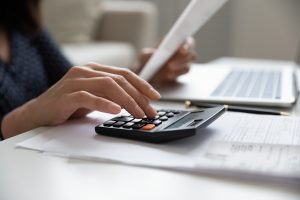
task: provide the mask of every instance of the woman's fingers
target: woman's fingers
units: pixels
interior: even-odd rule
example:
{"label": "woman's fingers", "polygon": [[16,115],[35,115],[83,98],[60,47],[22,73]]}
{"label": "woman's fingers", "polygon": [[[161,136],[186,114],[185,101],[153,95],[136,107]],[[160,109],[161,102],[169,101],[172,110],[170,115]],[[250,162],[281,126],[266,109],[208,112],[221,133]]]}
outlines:
{"label": "woman's fingers", "polygon": [[[147,116],[152,117],[153,117],[157,114],[155,109],[154,108],[150,106],[150,103],[147,97],[146,97],[130,83],[127,79],[120,75],[113,74],[105,72],[97,71],[90,69],[88,69],[81,72],[83,77],[92,77],[90,78],[78,78],[74,80],[73,79],[69,80],[67,80],[65,84],[69,91],[74,92],[78,90],[85,90],[92,93],[96,95],[104,95],[107,88],[103,88],[102,85],[106,83],[99,83],[103,80],[101,78],[100,80],[97,78],[104,77],[109,77],[115,81],[120,87],[124,89],[126,93],[130,95]],[[127,104],[123,105],[125,109]],[[92,83],[87,83],[89,82],[94,82]],[[111,88],[108,90],[111,91]],[[115,99],[119,100],[119,98]]]}
{"label": "woman's fingers", "polygon": [[[174,68],[169,70],[169,71],[166,76],[166,78],[168,81],[172,81],[176,80],[177,77],[184,74],[188,73],[190,70],[190,66],[189,64],[185,64],[179,67],[177,66],[174,66]],[[170,68],[172,67],[171,65]]]}
{"label": "woman's fingers", "polygon": [[152,117],[154,117],[157,113],[155,109],[151,106],[149,100],[134,87],[122,76],[120,75],[114,75],[110,78],[113,78],[115,82],[119,85],[132,97],[143,110],[147,116]]}
{"label": "woman's fingers", "polygon": [[145,116],[145,114],[143,110],[142,109],[132,97],[120,86],[112,79],[110,78],[104,78],[107,79],[103,84],[103,86],[105,86],[102,90],[104,95],[108,98],[120,105],[124,108],[135,117],[137,118],[141,118]]}
{"label": "woman's fingers", "polygon": [[105,73],[105,77],[109,77],[111,78],[132,97],[139,106],[144,112],[147,116],[152,117],[154,117],[157,113],[155,109],[151,106],[148,98],[146,97],[131,84],[127,79],[120,75]]}
{"label": "woman's fingers", "polygon": [[83,108],[90,110],[95,110],[99,111],[113,114],[117,114],[121,111],[121,107],[115,103],[108,100],[104,98],[96,96],[88,92],[84,91],[78,91],[67,95],[67,100],[66,100],[71,106],[70,114],[71,114],[77,110]]}
{"label": "woman's fingers", "polygon": [[[149,104],[143,103],[145,104],[140,106],[137,102],[137,98],[138,94],[132,94],[132,96],[125,90],[131,87],[128,85],[125,86],[126,82],[124,82],[122,88],[112,77],[97,77],[95,78],[81,79],[77,79],[69,82],[68,85],[73,88],[73,92],[80,90],[86,91],[93,94],[110,100],[116,103],[125,109],[135,117],[140,118],[144,117],[146,110],[148,115],[152,115],[151,111],[149,111]],[[145,106],[142,109],[141,106]]]}
{"label": "woman's fingers", "polygon": [[194,48],[194,39],[192,38],[188,38],[181,46],[175,54],[166,65],[166,70],[164,71],[167,81],[175,81],[177,77],[178,77],[189,72],[191,64],[197,57],[197,53],[193,50]]}
{"label": "woman's fingers", "polygon": [[193,51],[195,47],[195,43],[193,38],[191,37],[189,37],[189,38],[185,40],[185,41],[178,49],[174,55],[175,57],[178,56],[184,57],[185,56],[189,55],[191,51],[192,52]]}
{"label": "woman's fingers", "polygon": [[159,93],[148,83],[137,75],[131,71],[127,69],[114,67],[108,67],[94,63],[88,63],[90,64],[86,65],[91,67],[95,70],[102,71],[114,74],[116,74],[120,75],[124,77],[138,90],[147,97],[153,100],[156,100],[160,98],[161,97]]}
{"label": "woman's fingers", "polygon": [[174,55],[170,61],[171,62],[185,63],[195,61],[197,57],[197,53],[194,51],[190,51],[186,54],[183,54],[179,52]]}

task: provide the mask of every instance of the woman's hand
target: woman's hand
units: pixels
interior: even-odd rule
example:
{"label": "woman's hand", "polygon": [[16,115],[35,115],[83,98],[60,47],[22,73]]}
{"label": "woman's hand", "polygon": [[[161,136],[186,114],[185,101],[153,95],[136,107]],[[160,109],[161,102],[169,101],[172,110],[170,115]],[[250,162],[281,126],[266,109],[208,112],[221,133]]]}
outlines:
{"label": "woman's hand", "polygon": [[[190,69],[190,67],[192,63],[196,59],[197,55],[194,49],[195,47],[195,43],[193,38],[188,38],[180,47],[170,60],[162,67],[152,79],[150,82],[159,84],[161,83],[177,81],[175,80],[181,75],[188,73]],[[145,48],[142,53],[141,58],[141,66],[139,72],[155,52],[156,48]]]}
{"label": "woman's hand", "polygon": [[10,113],[4,119],[2,125],[2,131],[5,138],[40,126],[51,125],[58,125],[73,117],[81,117],[94,110],[108,113],[117,114],[124,108],[136,118],[141,118],[145,116],[154,117],[156,114],[155,108],[151,107],[149,100],[156,100],[160,98],[159,93],[145,81],[140,78],[134,73],[126,69],[105,66],[93,63],[83,66],[71,68],[65,76],[43,94]]}

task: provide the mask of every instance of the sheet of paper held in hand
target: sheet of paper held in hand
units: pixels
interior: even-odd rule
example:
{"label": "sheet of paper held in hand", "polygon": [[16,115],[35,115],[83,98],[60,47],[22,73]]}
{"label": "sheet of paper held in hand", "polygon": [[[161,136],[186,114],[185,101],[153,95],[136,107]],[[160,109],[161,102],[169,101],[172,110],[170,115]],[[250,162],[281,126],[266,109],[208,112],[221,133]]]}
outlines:
{"label": "sheet of paper held in hand", "polygon": [[146,80],[150,80],[160,68],[176,51],[183,42],[189,37],[193,35],[219,10],[228,0],[192,0],[163,40],[157,50],[148,62],[142,71],[141,70],[140,76]]}
{"label": "sheet of paper held in hand", "polygon": [[151,144],[140,142],[97,135],[94,130],[94,127],[113,117],[112,115],[96,112],[94,112],[86,118],[72,121],[60,126],[51,128],[34,137],[17,144],[18,147],[26,148],[48,153],[67,157],[118,163],[129,165],[174,169],[178,170],[191,171],[206,172],[228,176],[237,175],[249,176],[256,178],[283,178],[288,181],[293,180],[300,181],[300,117],[291,117],[269,116],[227,112],[207,128],[200,133],[192,137],[164,144]]}

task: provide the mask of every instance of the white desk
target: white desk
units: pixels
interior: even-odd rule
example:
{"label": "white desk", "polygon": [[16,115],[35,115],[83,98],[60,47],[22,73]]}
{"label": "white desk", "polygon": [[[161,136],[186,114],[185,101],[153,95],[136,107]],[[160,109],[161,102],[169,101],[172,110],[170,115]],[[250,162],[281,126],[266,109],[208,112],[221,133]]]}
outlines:
{"label": "white desk", "polygon": [[[141,199],[145,200],[164,199],[180,200],[185,199],[191,200],[194,199],[228,199],[233,200],[237,199],[266,200],[300,200],[300,186],[292,185],[285,185],[267,182],[255,182],[247,180],[240,180],[228,179],[198,174],[192,174],[170,171],[154,169],[126,166],[96,162],[91,162],[43,155],[34,151],[15,149],[14,145],[19,142],[33,136],[37,132],[28,132],[0,143],[0,200],[74,200],[81,199],[88,200],[101,199],[105,200],[114,199],[119,200],[126,199]],[[172,104],[165,102],[158,103],[158,105],[176,108],[182,108],[181,104]],[[296,111],[300,107],[296,105]]]}
{"label": "white desk", "polygon": [[[190,200],[226,199],[235,200],[247,199],[256,200],[300,200],[300,185],[285,185],[267,182],[255,182],[248,180],[240,180],[197,174],[191,174],[162,170],[119,165],[96,162],[92,162],[48,156],[32,151],[14,148],[15,144],[33,136],[38,133],[35,131],[31,131],[0,143],[0,200],[77,200],[81,199],[88,200],[100,199],[105,200],[115,199],[118,200],[136,199],[151,200],[164,199],[181,200],[185,199]],[[159,106],[181,109],[184,105],[180,104],[161,102],[156,105]],[[300,100],[291,111],[295,115],[300,115]],[[224,62],[223,58],[215,62]]]}

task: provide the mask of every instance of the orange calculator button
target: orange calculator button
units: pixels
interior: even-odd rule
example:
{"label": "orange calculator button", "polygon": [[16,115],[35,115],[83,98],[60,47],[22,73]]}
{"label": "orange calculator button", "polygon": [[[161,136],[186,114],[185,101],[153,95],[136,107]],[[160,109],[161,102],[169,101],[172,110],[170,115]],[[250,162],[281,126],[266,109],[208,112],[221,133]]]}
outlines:
{"label": "orange calculator button", "polygon": [[148,124],[144,126],[143,129],[144,130],[151,130],[156,127],[155,126],[154,124],[153,124]]}

